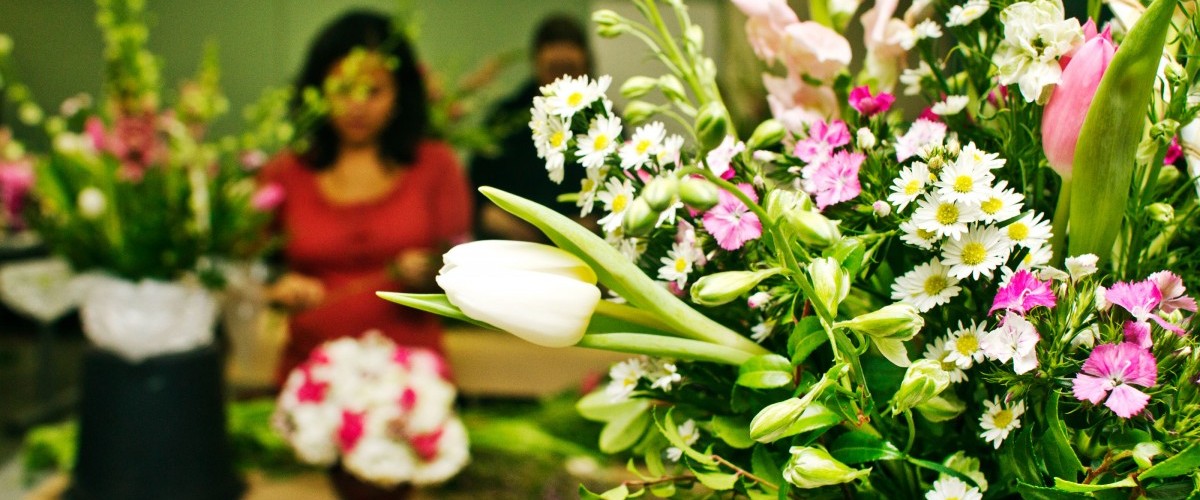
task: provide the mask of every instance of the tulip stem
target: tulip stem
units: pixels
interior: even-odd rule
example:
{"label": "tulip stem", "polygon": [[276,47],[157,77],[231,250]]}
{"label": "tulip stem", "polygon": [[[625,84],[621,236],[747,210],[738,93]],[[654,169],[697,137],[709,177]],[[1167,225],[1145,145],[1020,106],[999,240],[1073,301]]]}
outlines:
{"label": "tulip stem", "polygon": [[1052,232],[1050,241],[1052,252],[1052,266],[1061,267],[1067,256],[1066,237],[1068,228],[1071,190],[1071,181],[1070,177],[1063,177],[1058,199],[1052,222]]}
{"label": "tulip stem", "polygon": [[739,366],[753,357],[753,354],[737,349],[701,341],[647,334],[629,333],[606,333],[602,334],[586,334],[575,346],[588,348],[694,361],[704,361]]}
{"label": "tulip stem", "polygon": [[640,309],[627,305],[605,300],[601,300],[597,305],[595,313],[601,315],[608,317],[622,320],[629,323],[654,329],[666,332],[674,332],[675,330],[669,325],[662,321],[655,315]]}

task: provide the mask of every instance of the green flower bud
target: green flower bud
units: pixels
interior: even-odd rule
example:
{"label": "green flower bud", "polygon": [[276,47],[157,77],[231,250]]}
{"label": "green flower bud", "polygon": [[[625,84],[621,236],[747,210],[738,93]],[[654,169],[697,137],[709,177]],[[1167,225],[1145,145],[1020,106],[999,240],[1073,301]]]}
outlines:
{"label": "green flower bud", "polygon": [[44,124],[47,133],[52,136],[58,135],[67,129],[67,124],[65,119],[60,116],[52,116],[47,118]]}
{"label": "green flower bud", "polygon": [[622,222],[622,226],[626,234],[630,236],[644,236],[654,227],[659,215],[657,211],[653,210],[643,197],[639,197],[634,199],[627,209]]}
{"label": "green flower bud", "polygon": [[673,102],[678,103],[688,103],[689,100],[682,84],[678,78],[673,75],[662,75],[658,80],[658,84],[661,90],[666,97]]}
{"label": "green flower bud", "polygon": [[12,50],[13,45],[13,41],[9,36],[4,34],[0,34],[0,56],[6,56],[10,54]]}
{"label": "green flower bud", "polygon": [[1156,442],[1142,442],[1134,446],[1132,457],[1141,469],[1148,469],[1152,464],[1152,459],[1156,456],[1162,454],[1163,450]]}
{"label": "green flower bud", "polygon": [[691,46],[693,52],[698,53],[702,51],[704,41],[703,30],[697,25],[689,25],[685,33],[685,40],[687,44]]}
{"label": "green flower bud", "polygon": [[949,374],[941,368],[941,362],[928,359],[922,359],[912,363],[907,369],[899,389],[893,397],[891,402],[893,415],[908,411],[938,395],[948,387],[950,382]]}
{"label": "green flower bud", "polygon": [[800,201],[808,196],[799,192],[783,189],[771,189],[767,194],[763,202],[763,206],[770,219],[777,221],[783,220],[789,212],[802,210]]}
{"label": "green flower bud", "polygon": [[758,271],[729,271],[706,275],[695,282],[690,290],[691,299],[697,304],[710,307],[728,303],[748,292],[766,278],[779,273],[779,268],[772,268]]}
{"label": "green flower bud", "polygon": [[927,401],[916,406],[917,411],[927,420],[937,423],[947,421],[956,418],[965,411],[966,405],[959,399],[947,393],[944,397],[943,395],[936,396]]}
{"label": "green flower bud", "polygon": [[1174,218],[1174,210],[1171,205],[1159,202],[1151,204],[1146,207],[1146,210],[1151,219],[1163,223],[1170,223]]}
{"label": "green flower bud", "polygon": [[628,29],[628,25],[624,19],[614,11],[607,9],[602,9],[593,13],[592,20],[597,26],[597,32],[601,37],[610,38],[617,36],[624,32]]}
{"label": "green flower bud", "polygon": [[747,148],[752,151],[771,147],[779,143],[783,138],[787,132],[781,123],[774,119],[768,119],[758,125],[747,142]]}
{"label": "green flower bud", "polygon": [[696,117],[694,126],[697,138],[703,150],[710,150],[719,146],[729,133],[730,126],[725,108],[719,102],[713,101],[701,108]]}
{"label": "green flower bud", "polygon": [[785,480],[797,487],[804,489],[808,489],[850,482],[858,479],[867,477],[871,472],[870,468],[860,470],[852,468],[836,460],[823,448],[818,446],[808,447],[795,446],[789,450],[792,456],[784,468],[783,473]]}
{"label": "green flower bud", "polygon": [[1163,168],[1159,169],[1158,178],[1157,182],[1159,186],[1168,187],[1173,186],[1181,177],[1180,171],[1176,168],[1166,166]]}
{"label": "green flower bud", "polygon": [[20,104],[18,108],[18,119],[24,124],[30,126],[35,126],[41,123],[42,119],[45,117],[41,107],[31,101],[27,101]]}
{"label": "green flower bud", "polygon": [[796,235],[802,242],[811,247],[820,249],[825,248],[840,240],[842,236],[838,227],[839,223],[831,220],[819,213],[811,211],[801,210],[790,213],[785,219],[792,228],[796,230]]}
{"label": "green flower bud", "polygon": [[907,303],[894,303],[872,312],[860,315],[850,320],[835,323],[835,327],[848,329],[878,339],[909,340],[918,333],[925,323],[918,309]]}
{"label": "green flower bud", "polygon": [[838,306],[847,296],[850,286],[849,276],[837,261],[831,258],[825,257],[815,259],[809,263],[808,271],[814,290],[815,297],[810,297],[810,300],[819,301],[832,314],[836,314]]}
{"label": "green flower bud", "polygon": [[646,76],[635,76],[626,80],[620,89],[620,93],[623,97],[631,99],[640,97],[646,94],[652,90],[657,86],[657,80]]}
{"label": "green flower bud", "polygon": [[683,203],[697,210],[703,211],[711,208],[717,204],[719,200],[718,193],[718,188],[707,180],[690,177],[686,177],[679,180],[678,189],[678,193]]}
{"label": "green flower bud", "polygon": [[670,175],[658,177],[646,185],[641,194],[642,196],[653,210],[660,212],[670,207],[677,197],[678,187],[678,179]]}
{"label": "green flower bud", "polygon": [[644,122],[659,112],[659,106],[653,104],[645,101],[637,100],[628,102],[623,111],[624,120],[630,123],[640,123]]}

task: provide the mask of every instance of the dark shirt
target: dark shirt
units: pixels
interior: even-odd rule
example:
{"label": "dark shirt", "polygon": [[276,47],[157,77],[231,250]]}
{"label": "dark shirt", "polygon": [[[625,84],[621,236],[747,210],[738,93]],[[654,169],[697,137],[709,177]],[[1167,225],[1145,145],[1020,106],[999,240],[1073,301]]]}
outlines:
{"label": "dark shirt", "polygon": [[[586,173],[582,166],[568,158],[564,170],[564,177],[561,185],[551,181],[545,168],[545,161],[537,156],[537,152],[529,125],[533,97],[540,95],[539,86],[531,80],[493,109],[486,123],[487,127],[497,133],[498,152],[491,155],[480,153],[473,158],[470,165],[470,180],[474,188],[490,186],[524,197],[569,216],[579,217],[579,209],[573,203],[556,201],[560,194],[578,192]],[[497,235],[483,233],[478,225],[480,217],[476,216],[476,238],[491,238]],[[476,191],[476,207],[477,211],[488,200]]]}

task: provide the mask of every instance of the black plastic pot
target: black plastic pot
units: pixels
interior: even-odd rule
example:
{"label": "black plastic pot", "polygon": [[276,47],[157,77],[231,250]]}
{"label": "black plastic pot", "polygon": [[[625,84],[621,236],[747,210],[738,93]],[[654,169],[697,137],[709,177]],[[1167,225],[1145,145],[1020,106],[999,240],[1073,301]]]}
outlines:
{"label": "black plastic pot", "polygon": [[227,432],[222,370],[218,351],[211,346],[182,353],[165,355],[133,363],[112,353],[93,348],[85,354],[79,415],[79,442],[72,484],[65,497],[71,500],[159,500],[223,500],[240,498],[245,486],[236,473]]}

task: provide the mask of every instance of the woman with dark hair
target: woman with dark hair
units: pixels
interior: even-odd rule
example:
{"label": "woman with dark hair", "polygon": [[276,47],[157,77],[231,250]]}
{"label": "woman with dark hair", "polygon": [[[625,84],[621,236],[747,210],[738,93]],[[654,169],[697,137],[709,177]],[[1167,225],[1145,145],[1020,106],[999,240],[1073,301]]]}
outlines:
{"label": "woman with dark hair", "polygon": [[286,196],[277,213],[277,226],[286,240],[282,254],[287,271],[268,288],[268,299],[290,311],[289,335],[278,372],[280,381],[317,346],[330,339],[377,330],[401,344],[442,351],[440,322],[433,316],[381,300],[373,294],[376,290],[432,292],[442,250],[469,237],[472,202],[467,184],[451,147],[426,137],[427,101],[418,63],[410,46],[388,17],[370,12],[349,12],[326,27],[314,40],[297,83],[298,89],[318,89],[329,112],[311,131],[305,150],[282,154],[264,168],[263,181],[281,185]]}

